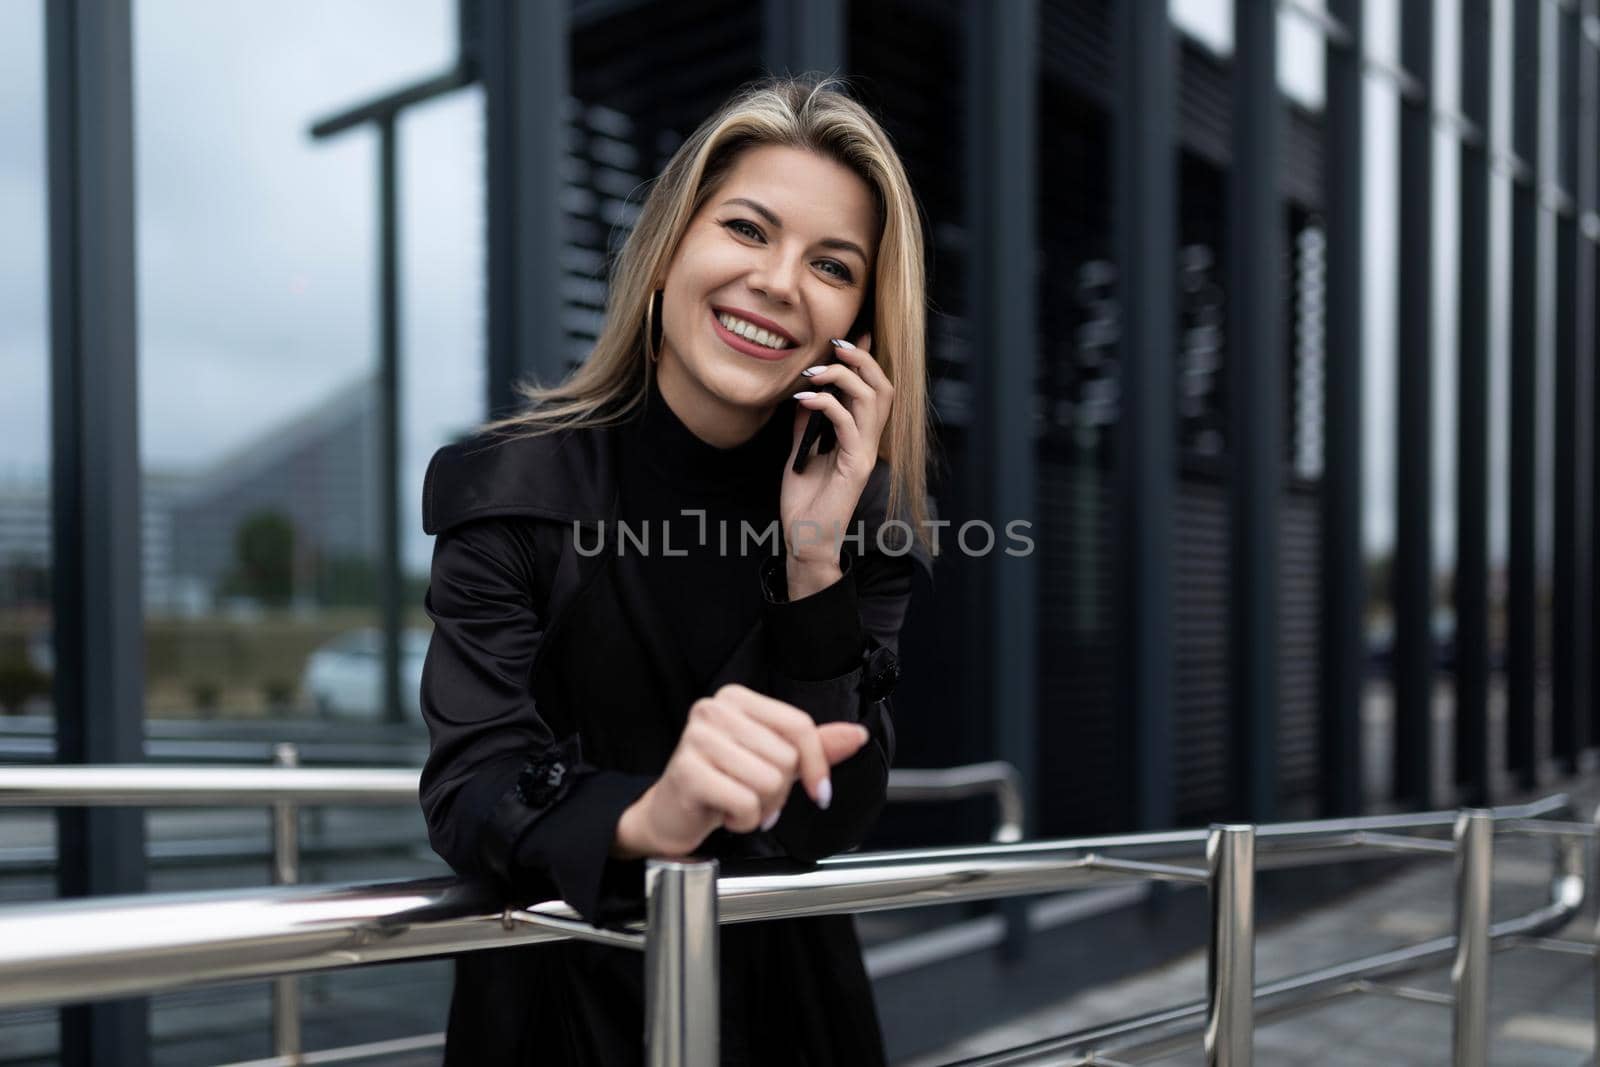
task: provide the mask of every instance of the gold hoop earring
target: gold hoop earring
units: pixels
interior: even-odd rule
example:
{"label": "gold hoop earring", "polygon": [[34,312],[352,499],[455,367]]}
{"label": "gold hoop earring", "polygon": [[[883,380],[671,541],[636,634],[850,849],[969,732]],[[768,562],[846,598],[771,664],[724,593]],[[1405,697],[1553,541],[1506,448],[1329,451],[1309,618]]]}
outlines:
{"label": "gold hoop earring", "polygon": [[656,316],[655,310],[657,299],[663,297],[663,290],[658,289],[653,291],[647,303],[645,319],[645,350],[648,360],[652,363],[659,363],[659,353],[657,345],[655,320]]}

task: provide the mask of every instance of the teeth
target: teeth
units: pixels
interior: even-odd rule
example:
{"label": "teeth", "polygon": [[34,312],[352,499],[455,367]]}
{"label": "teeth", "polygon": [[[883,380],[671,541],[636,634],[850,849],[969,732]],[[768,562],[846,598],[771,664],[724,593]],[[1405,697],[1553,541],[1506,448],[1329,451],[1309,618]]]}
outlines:
{"label": "teeth", "polygon": [[788,347],[789,342],[783,338],[727,313],[718,313],[718,319],[724,327],[740,336],[769,348],[780,350]]}

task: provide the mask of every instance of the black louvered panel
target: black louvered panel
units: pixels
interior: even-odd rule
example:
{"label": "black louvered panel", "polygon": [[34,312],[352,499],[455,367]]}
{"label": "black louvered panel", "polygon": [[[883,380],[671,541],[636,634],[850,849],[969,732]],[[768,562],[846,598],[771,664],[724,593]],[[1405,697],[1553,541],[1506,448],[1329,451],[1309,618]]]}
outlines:
{"label": "black louvered panel", "polygon": [[572,36],[572,78],[574,94],[587,103],[600,103],[633,117],[640,125],[687,135],[740,85],[761,73],[762,7],[739,0],[660,0],[630,6],[615,16],[586,25]]}
{"label": "black louvered panel", "polygon": [[1225,490],[1220,481],[1206,473],[1186,471],[1179,485],[1174,543],[1175,554],[1174,635],[1176,654],[1175,725],[1176,804],[1179,824],[1201,824],[1221,816],[1227,799],[1229,727],[1228,710],[1228,517]]}
{"label": "black louvered panel", "polygon": [[1319,483],[1322,466],[1322,379],[1324,360],[1323,311],[1326,285],[1321,224],[1317,216],[1293,204],[1289,210],[1290,234],[1286,252],[1290,268],[1288,349],[1285,382],[1287,397],[1285,489],[1280,530],[1278,800],[1285,814],[1308,815],[1313,809],[1319,777],[1319,718],[1320,548]]}
{"label": "black louvered panel", "polygon": [[1039,12],[1040,65],[1045,82],[1067,88],[1109,110],[1114,83],[1112,73],[1110,7],[1106,0],[1046,0]]}
{"label": "black louvered panel", "polygon": [[[1231,156],[1231,64],[1204,48],[1184,38],[1180,51],[1179,126],[1182,146],[1215,164],[1226,169]],[[1321,206],[1321,117],[1287,104],[1280,147],[1281,188],[1285,196],[1308,206]]]}
{"label": "black louvered panel", "polygon": [[1322,178],[1323,135],[1321,115],[1302,110],[1298,105],[1290,105],[1284,131],[1282,154],[1282,189],[1285,196],[1306,207],[1320,207],[1323,201]]}
{"label": "black louvered panel", "polygon": [[[1109,7],[1105,0],[1047,0],[1040,9],[1041,66],[1047,83],[1056,82],[1109,110],[1115,85]],[[1179,34],[1180,69],[1179,88],[1179,124],[1181,145],[1223,167],[1231,156],[1229,141],[1231,105],[1231,63]],[[1319,116],[1286,103],[1281,163],[1285,195],[1308,205],[1320,204],[1321,142]]]}
{"label": "black louvered panel", "polygon": [[1040,526],[1038,531],[1039,623],[1039,688],[1038,833],[1048,835],[1091,833],[1126,826],[1128,820],[1126,746],[1115,712],[1112,551],[1110,498],[1101,469],[1088,456],[1046,446],[1039,454]]}
{"label": "black louvered panel", "polygon": [[1317,793],[1319,764],[1318,670],[1320,531],[1318,494],[1310,489],[1296,487],[1286,492],[1281,513],[1279,574],[1280,580],[1278,762],[1278,801],[1286,818],[1307,815]]}
{"label": "black louvered panel", "polygon": [[604,310],[610,260],[633,224],[651,178],[657,175],[678,144],[740,85],[760,73],[760,7],[731,0],[689,0],[635,5],[611,18],[585,23],[571,38],[573,94],[567,107],[570,136],[563,197],[570,243],[564,255],[564,322],[572,366],[585,359],[597,335]]}
{"label": "black louvered panel", "polygon": [[[924,220],[925,262],[928,272],[928,374],[938,420],[933,490],[945,517],[971,518],[976,511],[960,503],[972,494],[959,480],[969,448],[971,407],[965,374],[969,349],[965,340],[965,160],[966,133],[964,3],[960,0],[875,0],[847,4],[847,79],[853,94],[879,118],[904,164]],[[971,620],[986,609],[976,594],[987,559],[963,557],[956,546],[953,527],[940,533],[942,553],[932,596],[915,595],[900,640],[906,675],[896,692],[897,764],[906,767],[948,766],[993,757],[993,713],[988,705],[989,649],[973,647]],[[954,826],[946,806],[906,806],[885,811],[886,830],[905,826],[905,840],[950,841],[966,828],[981,835],[988,825]],[[978,802],[961,810],[988,820],[993,809]]]}
{"label": "black louvered panel", "polygon": [[[1226,815],[1229,773],[1228,526],[1226,489],[1211,471],[1188,469],[1179,490],[1175,632],[1177,650],[1176,725],[1179,821],[1185,824],[1200,824]],[[1278,719],[1278,795],[1287,812],[1301,813],[1316,793],[1318,766],[1318,710],[1317,706],[1319,521],[1316,493],[1298,486],[1286,492],[1282,511],[1280,551],[1280,701]]]}
{"label": "black louvered panel", "polygon": [[1116,269],[1109,256],[1109,128],[1103,111],[1085,98],[1062,85],[1046,85],[1042,93],[1039,198],[1041,211],[1038,382],[1047,439],[1109,472],[1113,461],[1114,429],[1120,410],[1117,350],[1120,328]]}
{"label": "black louvered panel", "polygon": [[[1178,430],[1184,472],[1178,528],[1178,750],[1180,818],[1192,824],[1225,815],[1227,802],[1228,666],[1226,640],[1230,589],[1226,515],[1226,311],[1225,172],[1203,156],[1185,151],[1182,164],[1178,397]],[[1307,477],[1320,472],[1323,276],[1320,222],[1298,204],[1284,210],[1286,285],[1284,375],[1286,489],[1280,551],[1280,702],[1278,732],[1279,794],[1285,805],[1306,801],[1315,791],[1318,760],[1317,695],[1318,558],[1316,484]]]}
{"label": "black louvered panel", "polygon": [[1179,213],[1179,323],[1175,409],[1178,421],[1178,446],[1182,456],[1217,459],[1226,449],[1225,395],[1226,321],[1225,279],[1226,231],[1224,174],[1218,167],[1187,150],[1181,155]]}
{"label": "black louvered panel", "polygon": [[[1041,830],[1046,833],[1093,833],[1127,826],[1127,743],[1116,713],[1114,516],[1111,492],[1115,427],[1119,414],[1117,349],[1120,326],[1116,270],[1110,259],[1109,123],[1103,106],[1076,81],[1053,76],[1047,68],[1041,85],[1039,156],[1039,360],[1036,371],[1037,393],[1044,417],[1044,436],[1038,451],[1038,494],[1041,517],[1039,714]],[[1104,37],[1104,28],[1080,23],[1100,5],[1065,0],[1048,6],[1046,32],[1079,42]]]}
{"label": "black louvered panel", "polygon": [[1229,137],[1231,126],[1231,83],[1229,66],[1208,50],[1185,39],[1180,47],[1178,121],[1182,146],[1220,168],[1225,169],[1231,156]]}
{"label": "black louvered panel", "polygon": [[630,116],[600,104],[586,104],[577,98],[568,98],[569,147],[565,165],[563,203],[566,212],[568,243],[563,252],[564,325],[567,333],[570,363],[576,364],[584,359],[598,334],[602,322],[607,293],[608,255],[619,248],[637,215],[642,198],[634,194],[648,165],[637,141],[638,128]]}
{"label": "black louvered panel", "polygon": [[1226,367],[1228,335],[1226,317],[1226,174],[1214,157],[1195,148],[1195,135],[1206,136],[1193,117],[1195,96],[1226,88],[1225,80],[1196,78],[1186,65],[1184,148],[1180,158],[1179,235],[1179,318],[1175,407],[1179,452],[1179,481],[1174,535],[1175,751],[1177,820],[1184,825],[1203,824],[1224,815],[1228,796],[1230,730],[1228,638],[1229,566],[1229,520],[1222,462],[1226,447]]}
{"label": "black louvered panel", "polygon": [[964,167],[962,160],[965,119],[962,91],[965,64],[959,5],[951,0],[883,0],[879,2],[849,4],[849,80],[859,99],[880,118],[905,166],[925,219],[929,292],[928,346],[930,379],[939,416],[948,424],[967,425],[971,414],[963,367],[968,353],[962,316],[966,301],[963,265],[965,232]]}

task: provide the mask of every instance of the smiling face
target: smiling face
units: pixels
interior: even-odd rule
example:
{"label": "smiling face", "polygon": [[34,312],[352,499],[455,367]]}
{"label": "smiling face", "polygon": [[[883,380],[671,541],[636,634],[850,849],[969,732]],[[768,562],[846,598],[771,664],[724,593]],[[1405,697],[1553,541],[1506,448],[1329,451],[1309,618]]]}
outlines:
{"label": "smiling face", "polygon": [[685,231],[668,268],[662,307],[662,340],[658,370],[660,389],[680,419],[702,439],[725,448],[748,439],[765,423],[775,405],[802,386],[801,370],[829,360],[831,338],[847,338],[869,291],[876,253],[876,218],[872,191],[865,181],[838,162],[804,149],[767,145],[744,150]]}

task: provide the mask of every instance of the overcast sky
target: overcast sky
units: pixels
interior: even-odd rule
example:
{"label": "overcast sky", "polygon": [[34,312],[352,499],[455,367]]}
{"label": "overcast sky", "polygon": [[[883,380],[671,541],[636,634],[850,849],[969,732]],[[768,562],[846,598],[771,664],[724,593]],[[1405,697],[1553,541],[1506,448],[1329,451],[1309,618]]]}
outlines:
{"label": "overcast sky", "polygon": [[[372,368],[375,362],[375,139],[364,130],[314,144],[306,131],[316,118],[443,68],[454,54],[455,0],[135,0],[135,101],[141,448],[147,470],[196,469],[253,440]],[[435,447],[479,417],[483,387],[483,218],[481,94],[475,87],[413,111],[401,128],[402,333],[407,559],[412,568],[426,568],[428,546],[414,515],[424,463]],[[0,0],[0,426],[0,480],[43,478],[47,460],[41,0]],[[1394,187],[1396,112],[1387,88],[1369,88],[1368,219],[1369,271],[1365,431],[1366,539],[1370,552],[1393,543]],[[1451,285],[1441,283],[1438,453],[1440,481],[1435,543],[1442,559],[1452,554],[1454,373]],[[1284,15],[1282,83],[1298,101],[1320,104],[1321,58],[1316,39],[1299,20]],[[1179,24],[1220,52],[1231,50],[1228,0],[1171,0]],[[1371,2],[1371,47],[1381,55],[1395,54],[1397,0]],[[1440,198],[1440,282],[1453,278],[1453,229],[1448,198]],[[1503,548],[1503,496],[1496,477],[1495,550]],[[1496,470],[1503,470],[1503,426],[1491,427]],[[1443,182],[1453,191],[1453,162],[1445,141]],[[1445,62],[1446,100],[1454,97],[1453,64]],[[1445,0],[1440,21],[1451,22],[1456,3]]]}
{"label": "overcast sky", "polygon": [[[454,0],[139,0],[134,4],[136,168],[141,450],[147,470],[200,468],[259,437],[361,375],[372,374],[376,348],[376,138],[365,129],[314,143],[307,133],[312,120],[444,68],[455,56]],[[415,515],[423,466],[434,447],[478,418],[482,392],[482,281],[481,92],[475,87],[412,110],[400,129],[405,468],[402,475],[408,562],[426,568],[427,544]],[[0,201],[0,351],[7,385],[0,421],[19,430],[0,445],[0,476],[35,477],[44,471],[47,455],[40,2],[0,0]]]}

